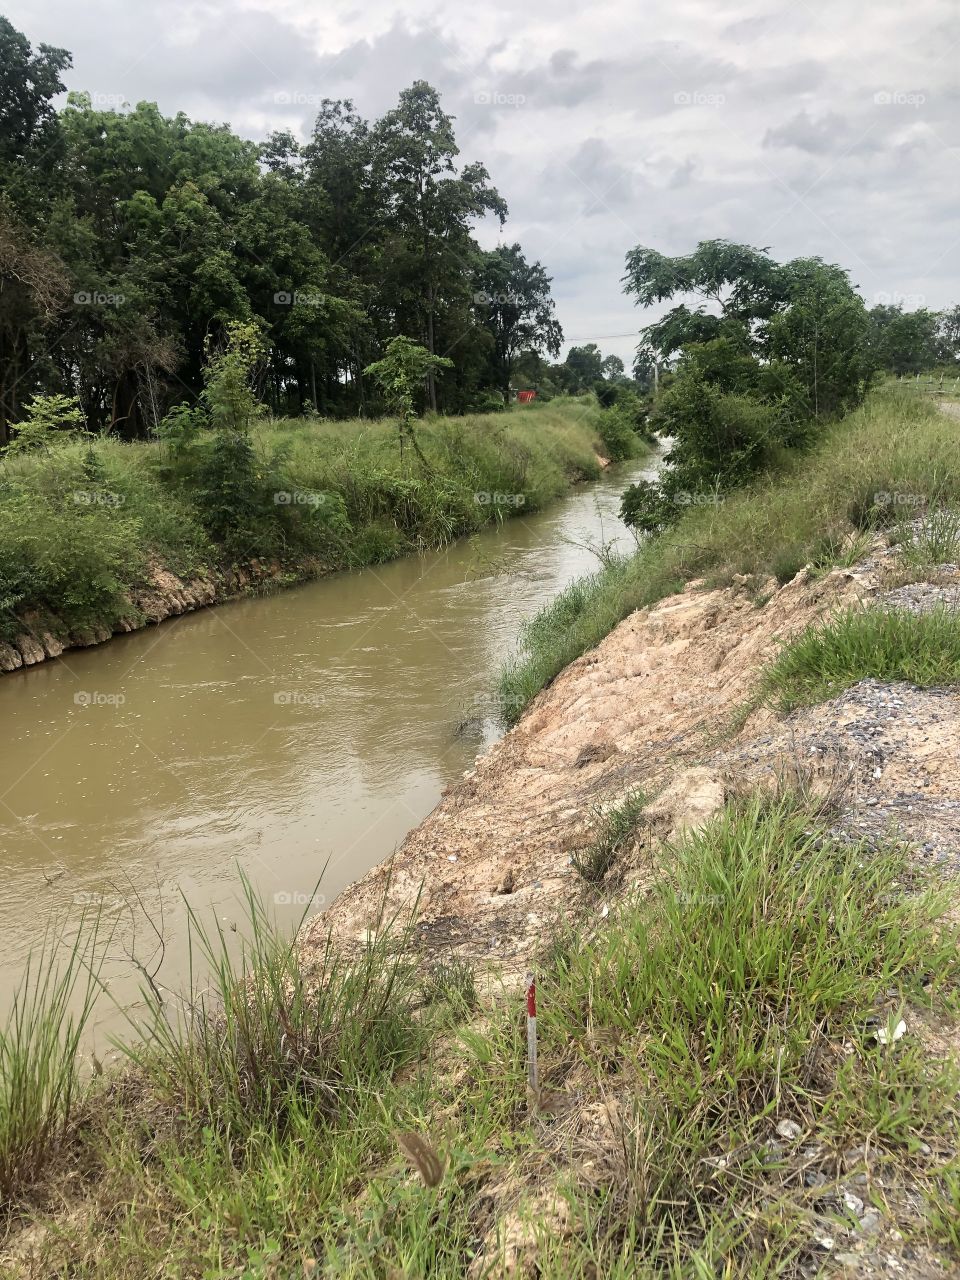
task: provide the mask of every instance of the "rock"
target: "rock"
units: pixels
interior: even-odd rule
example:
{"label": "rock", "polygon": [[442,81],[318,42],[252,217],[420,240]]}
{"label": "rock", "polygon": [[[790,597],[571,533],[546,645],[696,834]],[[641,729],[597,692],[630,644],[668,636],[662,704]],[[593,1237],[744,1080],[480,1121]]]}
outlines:
{"label": "rock", "polygon": [[845,1207],[852,1213],[859,1218],[864,1209],[864,1203],[862,1199],[845,1188],[842,1192],[842,1197]]}
{"label": "rock", "polygon": [[19,651],[23,661],[23,665],[29,666],[34,665],[45,660],[46,655],[40,643],[32,636],[25,633],[15,637],[14,644]]}
{"label": "rock", "polygon": [[19,669],[23,666],[23,659],[20,653],[11,645],[5,642],[0,642],[0,671],[9,672]]}
{"label": "rock", "polygon": [[865,1234],[873,1234],[879,1229],[880,1221],[880,1216],[877,1211],[870,1209],[865,1212],[859,1223],[859,1230]]}
{"label": "rock", "polygon": [[64,652],[65,646],[58,638],[48,631],[44,631],[41,637],[41,641],[45,652],[48,658],[57,658]]}
{"label": "rock", "polygon": [[665,840],[676,840],[682,833],[699,830],[725,803],[725,789],[722,779],[716,771],[702,767],[694,767],[682,771],[646,811],[646,815]]}
{"label": "rock", "polygon": [[801,1126],[794,1121],[788,1119],[784,1119],[777,1124],[776,1131],[779,1136],[787,1140],[795,1140],[801,1137],[802,1131]]}
{"label": "rock", "polygon": [[494,894],[505,895],[509,895],[513,893],[515,884],[513,868],[509,868],[498,884],[494,889]]}

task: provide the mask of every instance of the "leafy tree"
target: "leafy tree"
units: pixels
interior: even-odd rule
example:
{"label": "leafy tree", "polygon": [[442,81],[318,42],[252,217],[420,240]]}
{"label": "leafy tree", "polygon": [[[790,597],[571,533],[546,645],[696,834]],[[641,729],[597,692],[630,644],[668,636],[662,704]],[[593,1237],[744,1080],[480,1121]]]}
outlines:
{"label": "leafy tree", "polygon": [[[489,173],[480,163],[469,164],[458,172],[455,160],[459,154],[454,136],[452,119],[441,110],[438,92],[423,80],[401,93],[399,106],[379,121],[372,135],[374,172],[387,190],[387,215],[391,229],[383,262],[385,292],[393,301],[396,312],[421,334],[428,353],[435,354],[438,318],[457,294],[464,295],[466,284],[464,264],[472,256],[471,221],[490,211],[503,223],[507,214],[506,204],[489,182]],[[427,374],[429,408],[437,410],[435,371],[431,367]]]}
{"label": "leafy tree", "polygon": [[642,332],[640,358],[648,368],[655,361],[674,365],[670,380],[655,406],[654,427],[673,439],[668,468],[659,485],[634,488],[625,499],[624,517],[643,528],[658,527],[676,517],[694,495],[734,486],[771,462],[781,449],[800,447],[812,438],[820,422],[854,408],[869,386],[875,365],[868,340],[870,324],[863,302],[844,271],[815,257],[778,264],[763,250],[722,241],[707,241],[686,257],[670,258],[641,246],[628,253],[625,287],[645,307],[691,293],[699,299],[693,309],[682,301]]}
{"label": "leafy tree", "polygon": [[573,394],[579,394],[591,388],[593,384],[603,377],[603,357],[596,343],[590,343],[583,346],[572,346],[564,362],[567,389]]}
{"label": "leafy tree", "polygon": [[49,452],[51,445],[58,436],[81,429],[84,420],[81,408],[75,397],[60,395],[35,395],[25,407],[25,418],[17,426],[15,434],[7,447],[7,453],[14,454],[33,452]]}
{"label": "leafy tree", "polygon": [[474,299],[481,322],[493,339],[492,360],[498,384],[507,402],[513,373],[519,359],[526,352],[544,352],[557,357],[562,340],[562,330],[555,316],[555,305],[550,295],[550,279],[539,262],[528,264],[518,243],[482,254],[474,280],[476,287]]}
{"label": "leafy tree", "polygon": [[925,308],[906,313],[900,305],[881,305],[874,306],[870,313],[870,342],[877,366],[896,375],[914,374],[931,369],[936,365],[941,347],[940,331],[941,317]]}
{"label": "leafy tree", "polygon": [[365,373],[374,378],[381,389],[390,412],[397,417],[401,458],[405,439],[409,441],[423,465],[429,465],[420,448],[413,426],[413,421],[416,415],[415,400],[417,390],[431,374],[441,369],[452,367],[452,361],[432,354],[405,336],[397,336],[388,342],[385,357],[365,368]]}
{"label": "leafy tree", "polygon": [[938,361],[951,363],[960,359],[960,305],[956,305],[940,313],[937,319],[936,353]]}
{"label": "leafy tree", "polygon": [[601,372],[604,379],[610,382],[617,382],[622,381],[625,377],[625,366],[623,360],[615,355],[611,355],[604,358],[601,365]]}

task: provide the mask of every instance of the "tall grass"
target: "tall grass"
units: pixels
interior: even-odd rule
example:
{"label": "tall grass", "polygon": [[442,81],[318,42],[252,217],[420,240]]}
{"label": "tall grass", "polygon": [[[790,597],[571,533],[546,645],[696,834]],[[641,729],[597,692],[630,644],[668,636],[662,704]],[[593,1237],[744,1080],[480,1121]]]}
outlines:
{"label": "tall grass", "polygon": [[[240,1137],[265,1126],[277,1135],[304,1121],[323,1126],[349,1113],[357,1090],[391,1071],[422,1044],[411,1012],[417,991],[409,956],[411,936],[383,921],[375,939],[349,959],[334,954],[329,939],[317,959],[305,962],[293,939],[280,933],[247,880],[243,880],[245,930],[237,950],[216,919],[210,926],[189,909],[190,976],[187,990],[178,1001],[160,1000],[152,989],[143,992],[147,1012],[137,1025],[137,1038],[124,1048],[164,1101],[174,1104],[180,1116]],[[197,980],[194,959],[202,959],[203,984]]]}
{"label": "tall grass", "polygon": [[11,1010],[0,1033],[0,1208],[4,1208],[37,1179],[68,1133],[81,1085],[79,1073],[79,1048],[100,990],[99,975],[102,958],[99,934],[99,919],[87,920],[70,943],[53,926],[47,931],[40,949],[29,956],[23,976],[13,995]]}
{"label": "tall grass", "polygon": [[435,547],[516,513],[533,511],[565,492],[572,482],[598,476],[604,414],[593,399],[562,400],[495,415],[425,420],[416,427],[426,465],[408,450],[402,459],[395,422],[276,421],[260,424],[253,432],[254,457],[249,474],[227,476],[217,505],[221,522],[229,516],[229,494],[234,493],[240,525],[227,543],[212,521],[209,486],[212,442],[204,437],[178,453],[169,442],[128,444],[108,439],[67,443],[48,453],[0,459],[0,640],[23,629],[17,617],[30,610],[51,611],[69,629],[112,625],[132,612],[128,591],[142,583],[155,560],[181,575],[208,572],[239,559],[273,557],[292,569],[330,570],[381,562],[411,551]]}
{"label": "tall grass", "polygon": [[[902,849],[844,843],[828,836],[825,822],[789,796],[751,798],[735,803],[704,829],[667,851],[667,873],[641,901],[621,906],[610,928],[568,937],[540,984],[539,1016],[544,1070],[572,1073],[583,1090],[585,1077],[619,1100],[617,1133],[591,1177],[572,1170],[567,1191],[582,1221],[572,1240],[540,1257],[542,1275],[578,1274],[591,1260],[603,1275],[789,1274],[812,1238],[804,1173],[816,1158],[829,1170],[829,1152],[867,1138],[882,1151],[905,1154],[941,1123],[956,1133],[956,1073],[906,1048],[878,1044],[874,1029],[899,1016],[900,1002],[931,1000],[930,978],[941,993],[954,990],[959,974],[956,930],[937,925],[949,898],[915,880]],[[783,1119],[796,1125],[796,1142],[778,1141],[776,1126]]]}
{"label": "tall grass", "polygon": [[500,676],[511,719],[517,719],[528,701],[567,665],[595,645],[625,616],[681,589],[685,582],[703,577],[710,585],[726,585],[738,574],[788,581],[809,562],[824,568],[843,559],[851,543],[877,516],[877,495],[908,495],[922,507],[960,507],[960,436],[955,421],[940,414],[934,406],[900,391],[876,391],[863,407],[833,427],[815,450],[785,458],[781,467],[715,505],[688,508],[680,520],[665,533],[642,544],[635,555],[570,588],[529,626],[520,638],[518,654]]}

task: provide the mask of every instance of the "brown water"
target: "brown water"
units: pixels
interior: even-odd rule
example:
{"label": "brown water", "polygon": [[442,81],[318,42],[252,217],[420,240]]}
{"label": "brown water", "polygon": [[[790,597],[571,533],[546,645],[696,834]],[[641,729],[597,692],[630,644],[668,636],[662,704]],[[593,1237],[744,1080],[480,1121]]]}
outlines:
{"label": "brown water", "polygon": [[[649,465],[616,470],[537,515],[519,518],[439,552],[196,613],[0,680],[0,841],[3,890],[0,906],[0,991],[9,993],[50,918],[77,920],[84,904],[98,904],[116,929],[106,970],[114,999],[133,1009],[140,980],[130,954],[152,969],[160,959],[150,921],[161,923],[167,946],[157,982],[179,988],[186,975],[186,918],[181,893],[202,913],[213,910],[227,926],[242,918],[238,895],[241,870],[285,925],[313,913],[395,848],[498,731],[492,688],[500,663],[514,648],[520,626],[569,581],[598,567],[591,545],[632,542],[616,515],[625,484],[650,471]],[[101,1030],[120,1021],[114,1011],[101,1013]],[[311,897],[322,873],[321,897]]]}

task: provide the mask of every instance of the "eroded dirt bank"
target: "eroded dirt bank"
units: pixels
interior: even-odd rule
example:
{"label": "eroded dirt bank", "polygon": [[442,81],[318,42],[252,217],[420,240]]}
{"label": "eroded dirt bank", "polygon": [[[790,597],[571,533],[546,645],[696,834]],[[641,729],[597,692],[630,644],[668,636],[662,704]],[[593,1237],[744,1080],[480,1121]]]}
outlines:
{"label": "eroded dirt bank", "polygon": [[128,612],[111,627],[100,625],[70,630],[54,612],[29,611],[17,618],[20,628],[10,641],[0,641],[0,673],[8,673],[60,656],[69,649],[91,647],[109,641],[113,635],[132,632],[199,609],[223,603],[251,592],[271,590],[316,576],[324,571],[321,564],[304,562],[295,571],[284,567],[277,561],[254,559],[247,564],[190,578],[181,578],[159,564],[150,566],[147,584],[130,593]]}
{"label": "eroded dirt bank", "polygon": [[[570,857],[588,842],[599,813],[637,787],[656,798],[627,873],[641,876],[658,839],[710,816],[733,790],[786,771],[818,774],[845,793],[840,823],[853,834],[897,828],[918,845],[920,854],[955,869],[960,827],[960,699],[955,692],[920,690],[865,681],[830,703],[780,719],[764,708],[742,718],[764,665],[786,639],[820,617],[852,603],[889,595],[893,552],[879,544],[863,564],[817,577],[805,569],[788,585],[745,581],[729,589],[704,590],[701,583],[630,617],[540,694],[518,725],[491,749],[400,846],[394,858],[348,888],[326,915],[307,925],[303,940],[309,949],[331,928],[344,941],[362,939],[376,924],[384,900],[389,915],[417,910],[418,928],[429,952],[457,948],[474,959],[498,960],[519,971],[542,935],[545,923],[583,894]],[[914,585],[894,591],[892,600],[912,591],[922,608],[942,597],[943,586]],[[960,579],[960,571],[945,566],[940,577]]]}

